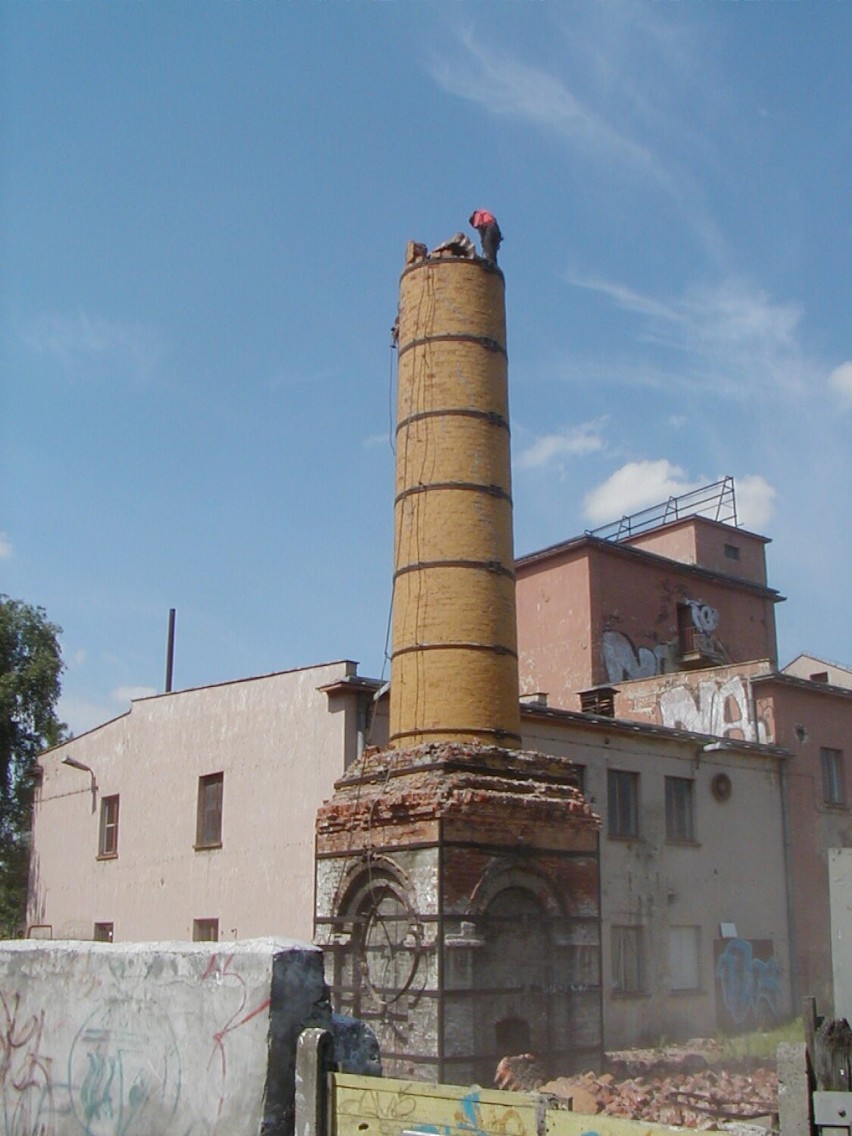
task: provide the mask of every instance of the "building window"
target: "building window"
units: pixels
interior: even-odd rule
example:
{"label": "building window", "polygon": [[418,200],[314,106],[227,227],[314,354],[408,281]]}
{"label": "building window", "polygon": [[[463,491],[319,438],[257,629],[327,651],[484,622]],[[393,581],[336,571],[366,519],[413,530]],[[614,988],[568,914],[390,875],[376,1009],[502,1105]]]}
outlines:
{"label": "building window", "polygon": [[733,560],[740,560],[740,547],[728,543],[724,543],[724,554],[726,558]]}
{"label": "building window", "polygon": [[219,938],[219,921],[217,918],[193,919],[193,941],[200,942],[217,942]]}
{"label": "building window", "polygon": [[700,939],[700,928],[696,926],[674,926],[670,928],[669,947],[669,960],[670,990],[675,991],[697,991],[700,987],[699,949]]}
{"label": "building window", "polygon": [[638,926],[613,926],[611,942],[612,952],[612,988],[615,993],[630,994],[642,993],[644,989],[644,969],[642,928]]}
{"label": "building window", "polygon": [[822,671],[810,674],[809,679],[813,682],[817,682],[825,684],[828,684],[829,679],[829,675],[827,671]]}
{"label": "building window", "polygon": [[694,805],[694,783],[691,779],[674,777],[665,777],[666,833],[667,840],[675,842],[695,842]]}
{"label": "building window", "polygon": [[93,941],[100,942],[112,943],[114,940],[114,924],[111,922],[100,922],[94,924]]}
{"label": "building window", "polygon": [[825,803],[833,805],[844,805],[846,800],[843,754],[842,750],[822,747],[820,751],[821,759],[823,790],[823,798]]}
{"label": "building window", "polygon": [[110,858],[118,856],[119,794],[101,798],[98,857]]}
{"label": "building window", "polygon": [[196,848],[220,847],[222,842],[223,772],[199,777],[197,811]]}
{"label": "building window", "polygon": [[607,804],[608,820],[608,831],[610,836],[626,838],[636,838],[639,834],[638,800],[639,796],[639,773],[616,770],[608,770],[608,800]]}

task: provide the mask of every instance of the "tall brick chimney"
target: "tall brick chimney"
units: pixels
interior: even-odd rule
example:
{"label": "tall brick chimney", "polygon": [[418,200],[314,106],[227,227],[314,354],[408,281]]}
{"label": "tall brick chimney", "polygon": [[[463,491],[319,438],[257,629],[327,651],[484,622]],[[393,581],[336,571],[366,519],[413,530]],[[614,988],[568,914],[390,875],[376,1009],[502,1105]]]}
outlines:
{"label": "tall brick chimney", "polygon": [[408,746],[430,741],[478,742],[512,748],[520,746],[520,725],[509,431],[504,277],[500,269],[484,260],[449,256],[411,259],[400,280],[396,460],[394,599],[390,708],[390,743]]}
{"label": "tall brick chimney", "polygon": [[549,1076],[590,1067],[601,1051],[598,819],[582,796],[571,761],[521,749],[510,472],[504,282],[499,268],[453,241],[427,254],[425,246],[410,244],[400,284],[398,405],[390,746],[365,749],[336,783],[334,795],[316,814],[315,939],[325,950],[326,974],[335,1007],[368,1020],[380,1038],[385,1074],[406,1079],[491,1083],[498,1059],[508,1053],[532,1052]]}

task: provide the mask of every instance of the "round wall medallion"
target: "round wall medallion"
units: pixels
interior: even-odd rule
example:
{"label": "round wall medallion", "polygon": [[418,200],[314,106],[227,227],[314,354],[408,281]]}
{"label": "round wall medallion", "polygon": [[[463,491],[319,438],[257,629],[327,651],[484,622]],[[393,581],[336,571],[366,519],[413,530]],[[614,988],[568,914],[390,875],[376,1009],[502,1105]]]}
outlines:
{"label": "round wall medallion", "polygon": [[728,800],[732,792],[732,783],[730,778],[726,773],[720,772],[712,777],[711,788],[714,797],[721,802]]}

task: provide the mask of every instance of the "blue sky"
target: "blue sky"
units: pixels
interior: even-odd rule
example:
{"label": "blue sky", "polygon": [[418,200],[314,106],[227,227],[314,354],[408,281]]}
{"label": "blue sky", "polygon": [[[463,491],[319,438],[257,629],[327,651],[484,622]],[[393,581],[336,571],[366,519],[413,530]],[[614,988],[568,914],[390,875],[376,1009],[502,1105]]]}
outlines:
{"label": "blue sky", "polygon": [[736,477],[741,522],[769,536],[770,582],[789,598],[777,612],[782,664],[802,651],[850,664],[850,445],[852,369],[849,316],[852,4],[844,3],[217,3],[6,3],[0,6],[0,368],[0,591],[42,605],[64,629],[64,716],[76,733],[126,710],[130,695],[162,689],[168,609],[177,608],[176,687],[192,686],[349,656],[369,675],[382,674],[391,582],[393,459],[388,438],[392,364],[389,340],[406,240],[436,245],[462,227],[474,206],[493,209],[506,236],[500,259],[507,278],[516,547],[523,554],[728,474]]}

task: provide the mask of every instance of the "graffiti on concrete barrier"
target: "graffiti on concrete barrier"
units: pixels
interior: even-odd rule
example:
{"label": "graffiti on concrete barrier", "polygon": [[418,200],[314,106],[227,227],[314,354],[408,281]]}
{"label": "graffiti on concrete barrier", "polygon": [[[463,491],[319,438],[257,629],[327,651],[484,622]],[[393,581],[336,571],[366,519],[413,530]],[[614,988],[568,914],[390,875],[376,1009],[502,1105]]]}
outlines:
{"label": "graffiti on concrete barrier", "polygon": [[725,1008],[735,1024],[741,1026],[746,1024],[765,1025],[776,1020],[779,1012],[780,978],[780,968],[773,955],[767,951],[765,944],[761,953],[767,953],[769,957],[759,958],[753,942],[740,938],[734,938],[726,942],[724,949],[717,959],[716,976],[719,981]]}
{"label": "graffiti on concrete barrier", "polygon": [[43,1009],[35,1014],[21,1014],[19,993],[5,994],[0,990],[0,1093],[4,1133],[26,1136],[51,1132],[48,1123],[53,1111],[51,1072],[52,1059],[44,1052],[45,1020]]}

